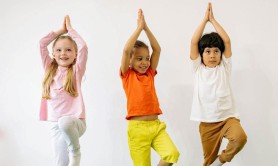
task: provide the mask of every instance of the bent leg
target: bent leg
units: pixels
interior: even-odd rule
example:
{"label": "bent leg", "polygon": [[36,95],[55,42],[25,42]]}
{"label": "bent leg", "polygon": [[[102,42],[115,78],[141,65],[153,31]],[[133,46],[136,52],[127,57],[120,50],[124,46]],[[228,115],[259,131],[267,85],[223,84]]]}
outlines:
{"label": "bent leg", "polygon": [[161,160],[158,165],[159,166],[170,166],[174,164],[172,163],[177,163],[180,154],[179,153],[179,152],[166,131],[166,127],[165,123],[161,122],[160,122],[157,127],[156,132],[157,133],[152,142],[152,146],[156,152],[160,155],[161,159]]}
{"label": "bent leg", "polygon": [[247,137],[242,127],[241,128],[240,122],[238,119],[234,118],[230,118],[226,123],[223,129],[225,133],[224,136],[224,137],[228,139],[229,141],[225,150],[224,149],[219,157],[219,158],[222,163],[229,162],[233,159],[236,154],[243,148],[247,141]]}

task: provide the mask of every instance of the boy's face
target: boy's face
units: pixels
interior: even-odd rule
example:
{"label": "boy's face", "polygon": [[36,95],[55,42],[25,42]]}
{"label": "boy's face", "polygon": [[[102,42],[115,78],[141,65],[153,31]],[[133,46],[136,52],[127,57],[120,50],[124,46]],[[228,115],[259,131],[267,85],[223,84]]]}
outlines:
{"label": "boy's face", "polygon": [[74,62],[74,61],[76,57],[76,50],[73,43],[68,39],[64,38],[66,39],[59,39],[56,43],[53,49],[53,56],[58,64],[58,65],[63,67],[67,67]]}
{"label": "boy's face", "polygon": [[149,50],[146,48],[140,47],[142,48],[134,48],[132,56],[130,60],[131,67],[138,72],[142,74],[146,72],[150,65],[150,59]]}
{"label": "boy's face", "polygon": [[208,67],[213,68],[220,64],[221,58],[221,52],[219,48],[218,47],[214,47],[210,48],[209,47],[205,48],[205,49],[203,53],[203,63]]}

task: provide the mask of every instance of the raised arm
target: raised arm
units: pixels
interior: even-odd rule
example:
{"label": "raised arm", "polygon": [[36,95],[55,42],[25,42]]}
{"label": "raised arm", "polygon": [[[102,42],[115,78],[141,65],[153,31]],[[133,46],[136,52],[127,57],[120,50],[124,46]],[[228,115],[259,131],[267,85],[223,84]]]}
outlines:
{"label": "raised arm", "polygon": [[59,36],[66,33],[67,32],[66,25],[66,16],[63,21],[62,27],[61,28],[54,32],[53,31],[48,34],[47,36],[43,37],[40,41],[40,52],[43,65],[44,70],[46,71],[47,67],[51,64],[52,60],[49,55],[49,52],[47,46],[54,40]]}
{"label": "raised arm", "polygon": [[209,14],[210,4],[209,4],[206,10],[204,19],[203,19],[201,23],[196,30],[191,40],[190,57],[193,61],[194,60],[198,58],[200,54],[198,48],[198,43],[202,35],[206,25],[209,20]]}
{"label": "raised arm", "polygon": [[55,32],[55,38],[57,38],[59,36],[64,34],[68,32],[67,25],[66,27],[67,21],[68,17],[67,19],[68,16],[65,16],[63,22],[62,27],[56,31]]}
{"label": "raised arm", "polygon": [[136,29],[130,37],[126,43],[124,47],[122,58],[121,65],[121,71],[123,75],[127,70],[128,70],[130,62],[130,55],[134,47],[135,43],[143,29],[144,25],[144,20],[143,22],[142,14],[139,9],[137,23],[137,27]]}
{"label": "raised arm", "polygon": [[150,63],[152,70],[154,70],[155,71],[158,65],[159,60],[160,56],[161,48],[158,42],[153,34],[147,25],[145,20],[144,17],[143,12],[140,8],[139,12],[141,12],[142,17],[144,24],[144,28],[143,28],[150,42],[152,49],[153,52],[152,53]]}
{"label": "raised arm", "polygon": [[71,23],[70,18],[68,15],[65,17],[66,23],[65,21],[67,32],[68,30],[68,35],[72,37],[72,38],[76,43],[78,48],[76,64],[78,67],[78,69],[82,72],[82,76],[85,72],[87,59],[88,51],[88,49],[86,43],[78,33],[73,29]]}
{"label": "raised arm", "polygon": [[224,43],[225,49],[223,53],[223,55],[227,58],[231,57],[232,55],[231,47],[231,43],[230,39],[228,35],[223,28],[215,19],[213,15],[212,6],[209,2],[210,11],[209,9],[209,20],[212,24],[214,27],[216,31],[220,36],[222,39]]}

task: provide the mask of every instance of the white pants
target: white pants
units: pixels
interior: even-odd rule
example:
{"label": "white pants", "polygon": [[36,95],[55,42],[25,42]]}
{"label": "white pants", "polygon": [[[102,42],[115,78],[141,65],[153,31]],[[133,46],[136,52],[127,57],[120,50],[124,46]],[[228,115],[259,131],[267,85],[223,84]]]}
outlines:
{"label": "white pants", "polygon": [[64,116],[66,117],[61,117],[58,121],[58,122],[53,123],[53,125],[51,129],[51,133],[53,141],[55,154],[55,165],[58,166],[79,166],[80,164],[80,160],[81,156],[80,152],[79,137],[81,137],[84,133],[86,129],[86,124],[85,119],[79,119],[75,117],[69,116]]}

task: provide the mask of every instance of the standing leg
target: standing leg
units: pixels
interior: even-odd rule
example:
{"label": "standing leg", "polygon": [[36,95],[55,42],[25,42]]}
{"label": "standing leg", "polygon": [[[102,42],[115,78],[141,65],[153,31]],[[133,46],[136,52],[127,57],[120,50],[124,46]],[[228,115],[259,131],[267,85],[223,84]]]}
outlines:
{"label": "standing leg", "polygon": [[133,160],[134,166],[151,166],[151,161],[150,157],[151,153],[151,143],[150,132],[148,131],[148,127],[147,123],[146,123],[139,121],[130,120],[128,126],[128,143],[131,156],[132,160]]}
{"label": "standing leg", "polygon": [[243,148],[247,141],[247,137],[243,129],[240,124],[240,122],[238,119],[234,118],[229,118],[226,123],[223,129],[224,131],[224,137],[228,139],[229,141],[225,150],[224,149],[219,157],[219,158],[222,163],[229,162],[230,162],[237,153]]}
{"label": "standing leg", "polygon": [[223,126],[224,122],[211,123],[207,123],[201,122],[199,126],[199,130],[201,138],[203,150],[204,160],[203,166],[208,166],[217,158],[219,149],[221,145],[222,139],[221,133],[220,133]]}
{"label": "standing leg", "polygon": [[67,116],[65,117],[63,117],[58,120],[59,129],[60,129],[64,139],[67,144],[67,146],[69,157],[69,166],[79,166],[80,164],[80,160],[81,156],[80,151],[79,137],[81,137],[84,133],[86,129],[86,125],[85,120],[82,120],[75,117]]}
{"label": "standing leg", "polygon": [[62,135],[60,129],[59,131],[58,123],[54,123],[51,129],[51,131],[52,139],[54,148],[55,162],[55,166],[68,166],[69,162],[68,151],[67,152],[68,147],[66,142]]}

